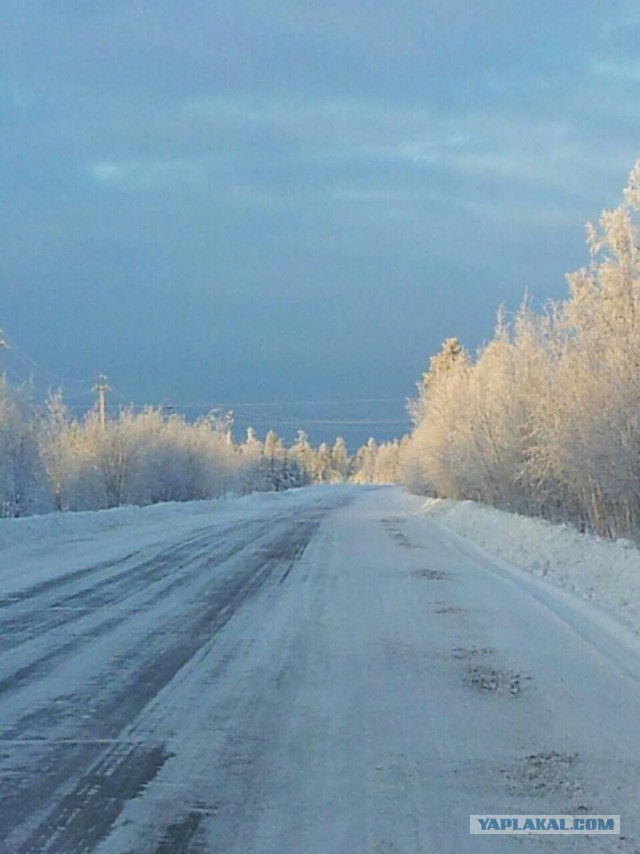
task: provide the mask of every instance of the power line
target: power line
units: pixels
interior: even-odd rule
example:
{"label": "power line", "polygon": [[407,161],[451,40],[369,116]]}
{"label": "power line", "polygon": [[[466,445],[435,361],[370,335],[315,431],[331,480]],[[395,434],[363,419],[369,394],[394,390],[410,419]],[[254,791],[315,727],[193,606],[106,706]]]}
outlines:
{"label": "power line", "polygon": [[53,386],[57,385],[70,386],[85,386],[94,381],[96,376],[82,379],[65,379],[60,375],[46,370],[27,353],[19,347],[16,343],[5,336],[4,339],[6,345],[15,356],[21,361],[29,366],[33,373],[45,380]]}
{"label": "power line", "polygon": [[[166,397],[161,404],[136,404],[132,398],[117,388],[108,386],[105,375],[80,379],[65,379],[58,373],[46,369],[15,343],[7,339],[0,330],[0,377],[3,370],[2,351],[7,351],[29,369],[31,383],[37,377],[49,384],[49,390],[56,385],[63,387],[67,399],[74,402],[97,392],[100,423],[105,424],[107,407],[106,395],[109,390],[116,400],[135,409],[156,408],[166,409],[169,403],[173,411],[206,413],[233,409],[236,423],[250,423],[257,426],[275,426],[285,428],[314,427],[375,427],[408,426],[409,418],[369,417],[347,418],[343,416],[318,418],[299,413],[283,412],[295,408],[340,407],[343,413],[345,408],[356,406],[370,407],[386,404],[406,404],[407,397],[365,397],[294,400],[223,401],[212,402],[208,401],[178,403]],[[79,403],[69,404],[67,408],[78,411],[86,407]],[[11,377],[18,376],[14,371],[10,370]]]}
{"label": "power line", "polygon": [[272,406],[277,407],[281,406],[304,405],[312,406],[315,405],[341,405],[346,403],[353,404],[363,404],[403,402],[405,398],[338,398],[334,399],[317,400],[271,401],[265,401],[241,403],[230,403],[226,405],[241,406],[256,406],[263,407]]}
{"label": "power line", "polygon": [[205,403],[207,402],[182,404],[180,408],[187,408],[226,407],[238,408],[243,407],[256,407],[261,408],[272,407],[277,408],[293,406],[316,406],[358,404],[397,403],[406,403],[406,397],[397,397],[393,398],[351,398],[316,400],[287,400],[265,401],[246,401],[242,402],[232,401],[225,401],[214,403]]}

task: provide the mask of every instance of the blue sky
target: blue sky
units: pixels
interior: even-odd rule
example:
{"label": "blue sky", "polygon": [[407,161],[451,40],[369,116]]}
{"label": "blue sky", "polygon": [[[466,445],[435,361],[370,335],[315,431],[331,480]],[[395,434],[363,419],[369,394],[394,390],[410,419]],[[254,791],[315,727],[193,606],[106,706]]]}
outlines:
{"label": "blue sky", "polygon": [[[516,308],[526,288],[538,302],[565,294],[564,274],[587,262],[583,223],[619,201],[627,173],[640,154],[640,10],[637,3],[595,0],[549,2],[326,0],[321,4],[297,0],[154,0],[150,2],[67,0],[0,0],[3,26],[0,32],[0,327],[52,377],[78,390],[85,379],[104,370],[122,400],[196,407],[227,402],[342,400],[329,418],[380,419],[379,435],[390,436],[417,379],[443,338],[456,334],[472,351],[491,335],[497,305]],[[313,423],[318,409],[301,410],[295,418]],[[378,407],[345,402],[370,398],[388,402]],[[6,363],[18,376],[21,365],[7,354]],[[332,424],[315,430],[333,435],[340,428]]]}

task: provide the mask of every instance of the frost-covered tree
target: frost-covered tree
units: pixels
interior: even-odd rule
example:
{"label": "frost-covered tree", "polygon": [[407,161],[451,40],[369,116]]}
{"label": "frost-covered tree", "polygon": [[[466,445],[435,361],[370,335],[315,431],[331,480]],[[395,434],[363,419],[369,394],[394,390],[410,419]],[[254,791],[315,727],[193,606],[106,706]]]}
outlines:
{"label": "frost-covered tree", "polygon": [[350,461],[347,446],[343,437],[337,437],[331,450],[331,464],[333,475],[333,479],[338,482],[344,482],[349,476]]}
{"label": "frost-covered tree", "polygon": [[286,454],[283,441],[274,430],[269,430],[265,438],[263,459],[262,464],[262,470],[265,487],[276,491],[280,491],[287,488],[286,461]]}
{"label": "frost-covered tree", "polygon": [[315,455],[313,477],[315,483],[328,483],[332,481],[332,474],[333,474],[331,449],[327,443],[323,442],[318,447]]}
{"label": "frost-covered tree", "polygon": [[261,490],[265,487],[262,471],[263,446],[253,427],[248,427],[245,440],[238,448],[238,464],[239,468],[238,477],[241,492],[248,493]]}
{"label": "frost-covered tree", "polygon": [[376,483],[384,483],[389,484],[399,482],[400,443],[396,440],[395,441],[382,443],[378,446],[375,458],[374,471],[373,477]]}
{"label": "frost-covered tree", "polygon": [[162,409],[148,408],[138,413],[126,408],[103,425],[94,411],[82,421],[65,424],[59,401],[54,400],[42,420],[41,437],[45,461],[56,492],[58,507],[62,509],[97,509],[129,503],[142,505],[164,501],[181,501],[222,496],[229,490],[243,491],[241,473],[246,462],[230,438],[227,417],[218,420],[215,414],[210,414],[193,423],[187,422],[183,416],[167,413]]}
{"label": "frost-covered tree", "polygon": [[315,457],[315,453],[309,441],[308,436],[304,430],[299,430],[288,454],[288,458],[291,464],[296,470],[296,486],[304,486],[313,483]]}
{"label": "frost-covered tree", "polygon": [[40,451],[33,407],[29,400],[26,389],[12,390],[2,377],[0,383],[0,517],[18,517],[51,510],[53,498],[51,487]]}
{"label": "frost-covered tree", "polygon": [[356,452],[352,462],[353,473],[351,478],[354,483],[372,483],[376,482],[376,462],[378,451],[378,444],[374,438],[370,437],[365,445],[361,446]]}
{"label": "frost-covered tree", "polygon": [[569,520],[604,535],[640,535],[640,161],[631,174],[622,206],[602,213],[597,225],[588,225],[589,265],[568,277],[569,297],[536,316],[526,303],[510,323],[500,315],[494,338],[470,361],[456,341],[449,340],[432,362],[419,387],[419,399],[411,407],[415,426],[410,440],[400,451],[401,476],[415,489],[455,498],[473,498],[511,509]]}
{"label": "frost-covered tree", "polygon": [[564,350],[554,375],[553,417],[540,425],[541,440],[538,452],[539,461],[563,487],[570,512],[591,529],[604,534],[629,533],[640,529],[640,296],[640,254],[638,182],[640,167],[637,163],[630,177],[623,204],[615,210],[603,212],[597,225],[588,225],[588,240],[591,256],[591,264],[568,277],[570,296],[563,304],[561,318],[564,334]]}
{"label": "frost-covered tree", "polygon": [[50,481],[54,496],[56,510],[63,510],[63,488],[67,475],[68,459],[73,452],[74,433],[70,428],[70,417],[62,396],[62,390],[54,392],[49,394],[38,422],[38,438],[41,457]]}

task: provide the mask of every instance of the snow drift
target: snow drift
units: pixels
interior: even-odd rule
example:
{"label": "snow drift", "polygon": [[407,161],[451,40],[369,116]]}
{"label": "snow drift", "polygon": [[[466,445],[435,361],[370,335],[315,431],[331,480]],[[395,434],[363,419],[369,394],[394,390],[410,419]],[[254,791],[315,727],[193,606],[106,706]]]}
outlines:
{"label": "snow drift", "polygon": [[567,525],[560,525],[499,510],[470,501],[457,501],[441,499],[431,499],[422,505],[421,511],[431,519],[439,522],[458,535],[468,539],[498,559],[518,566],[538,576],[547,578],[598,604],[616,615],[636,631],[640,633],[640,552],[633,542],[623,539],[613,541],[582,533]]}

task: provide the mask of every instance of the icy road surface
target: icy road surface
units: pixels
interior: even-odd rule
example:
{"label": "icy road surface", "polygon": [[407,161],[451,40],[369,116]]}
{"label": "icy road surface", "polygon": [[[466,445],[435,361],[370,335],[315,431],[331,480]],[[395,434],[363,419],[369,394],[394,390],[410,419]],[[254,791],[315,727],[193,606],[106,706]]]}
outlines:
{"label": "icy road surface", "polygon": [[[640,851],[640,658],[637,638],[595,607],[517,569],[497,566],[485,554],[418,513],[420,502],[394,488],[334,487],[244,502],[223,502],[230,510],[197,516],[195,527],[166,523],[160,538],[142,532],[136,549],[134,528],[100,535],[90,561],[85,540],[33,558],[21,584],[17,565],[0,567],[0,849],[4,852],[111,852],[205,852],[213,854],[450,854],[514,851]],[[469,837],[469,815],[494,813],[621,813],[624,838]],[[2,588],[2,569],[11,585]]]}

